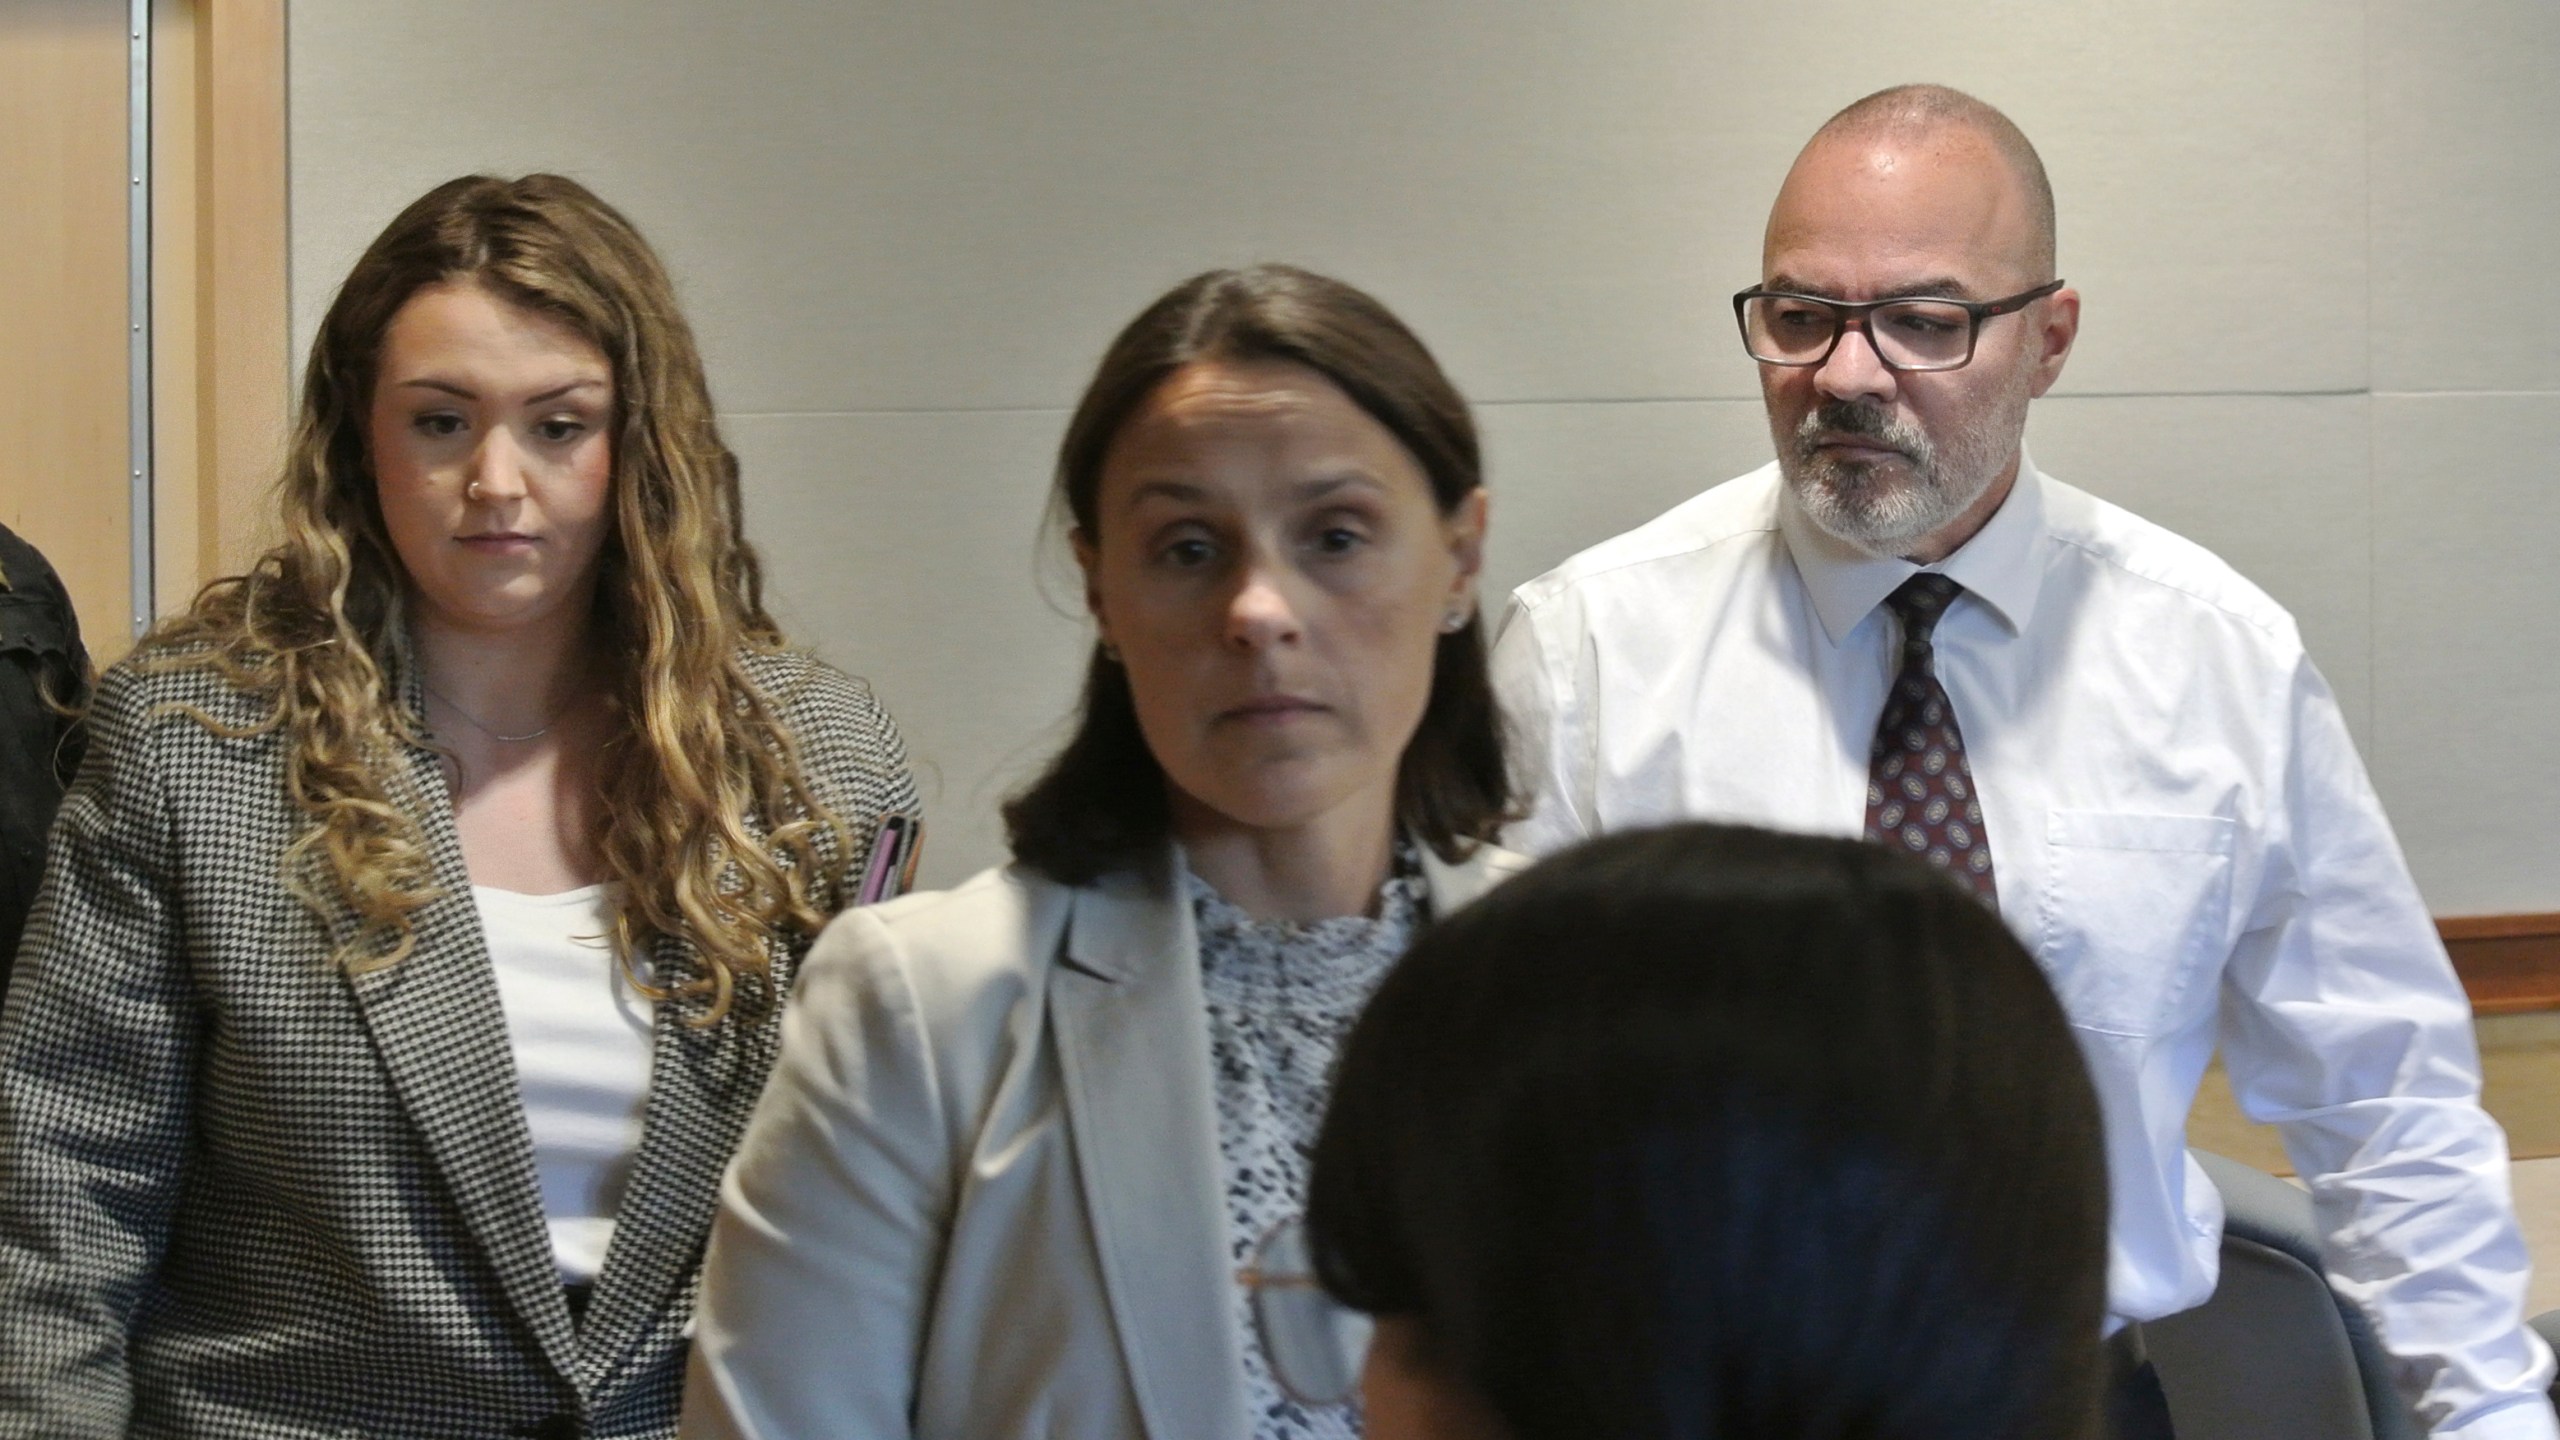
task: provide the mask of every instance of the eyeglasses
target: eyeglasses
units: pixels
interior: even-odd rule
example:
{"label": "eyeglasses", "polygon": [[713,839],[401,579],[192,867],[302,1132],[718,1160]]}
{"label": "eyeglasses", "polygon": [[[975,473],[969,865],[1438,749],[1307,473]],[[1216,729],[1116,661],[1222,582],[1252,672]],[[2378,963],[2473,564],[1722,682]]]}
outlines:
{"label": "eyeglasses", "polygon": [[1289,1398],[1307,1406],[1322,1407],[1347,1404],[1355,1394],[1374,1328],[1370,1318],[1337,1303],[1324,1291],[1314,1275],[1302,1222],[1294,1217],[1272,1228],[1257,1245],[1251,1265],[1238,1272],[1238,1281],[1248,1287],[1253,1320],[1274,1379]]}
{"label": "eyeglasses", "polygon": [[1847,326],[1861,323],[1880,362],[1894,371],[1941,371],[1962,368],[1971,360],[1983,320],[2013,312],[2064,287],[2061,279],[2000,299],[1981,303],[1932,296],[1851,303],[1754,287],[1734,295],[1734,304],[1747,352],[1760,363],[1793,367],[1819,366],[1831,356]]}

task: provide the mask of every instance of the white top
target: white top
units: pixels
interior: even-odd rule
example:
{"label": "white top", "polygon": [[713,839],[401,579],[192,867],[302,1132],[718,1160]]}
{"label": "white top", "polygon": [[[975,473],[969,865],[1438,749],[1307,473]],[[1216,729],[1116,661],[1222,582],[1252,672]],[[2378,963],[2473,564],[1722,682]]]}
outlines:
{"label": "white top", "polygon": [[492,960],[532,1139],[544,1212],[563,1282],[590,1283],[601,1268],[641,1133],[651,1069],[652,1005],[632,991],[607,941],[616,914],[606,886],[598,885],[552,895],[530,895],[478,886],[472,889]]}
{"label": "white top", "polygon": [[[2332,1283],[2375,1317],[2437,1436],[2554,1438],[2551,1355],[2522,1324],[2529,1263],[2511,1208],[2504,1136],[2483,1111],[2469,1009],[2330,694],[2283,609],[2204,549],[2023,465],[2014,494],[1976,537],[1938,567],[1966,588],[1934,632],[1936,669],[1954,704],[1983,806],[2003,916],[2053,979],[2087,1056],[2105,1113],[2114,1211],[2109,1308],[2122,1319],[2160,1318],[2203,1302],[2216,1284],[2221,1198],[2184,1152],[2184,1122],[2219,1035],[2241,1109],[2280,1127],[2325,1226]],[[1897,655],[1893,620],[1880,602],[1918,567],[1853,551],[1806,522],[1771,465],[1701,495],[1518,589],[1495,650],[1497,682],[1532,758],[1535,814],[1506,838],[1513,848],[1543,853],[1589,833],[1691,816],[1854,837],[1863,829],[1869,748]]]}

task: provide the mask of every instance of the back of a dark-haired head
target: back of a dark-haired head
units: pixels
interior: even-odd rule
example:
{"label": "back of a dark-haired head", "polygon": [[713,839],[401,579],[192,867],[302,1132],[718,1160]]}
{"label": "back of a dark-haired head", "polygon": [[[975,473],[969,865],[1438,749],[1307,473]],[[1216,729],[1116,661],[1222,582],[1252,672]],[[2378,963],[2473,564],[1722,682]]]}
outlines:
{"label": "back of a dark-haired head", "polygon": [[[1196,274],[1151,303],[1113,339],[1077,406],[1061,444],[1054,497],[1071,525],[1087,536],[1098,535],[1101,477],[1113,442],[1147,399],[1172,375],[1193,363],[1276,361],[1301,365],[1323,376],[1391,434],[1418,463],[1444,516],[1483,484],[1479,442],[1466,403],[1420,339],[1378,300],[1350,284],[1289,265],[1268,263]],[[1166,836],[1170,820],[1162,773],[1142,740],[1125,672],[1099,647],[1090,655],[1078,728],[1044,774],[1003,807],[1015,859],[1062,881],[1080,884],[1137,859]],[[1494,698],[1480,615],[1439,641],[1427,707],[1398,775],[1398,821],[1446,858],[1454,861],[1512,817],[1501,716]]]}
{"label": "back of a dark-haired head", "polygon": [[1350,1037],[1316,1155],[1307,1223],[1326,1285],[1360,1310],[1415,1317],[1450,1373],[1482,1394],[1520,1440],[2074,1440],[2088,1433],[2099,1384],[2107,1209],[2097,1103],[2063,1014],[2034,962],[1986,909],[1915,861],[1861,844],[1709,825],[1606,837],[1549,860],[1433,929],[1388,979]]}

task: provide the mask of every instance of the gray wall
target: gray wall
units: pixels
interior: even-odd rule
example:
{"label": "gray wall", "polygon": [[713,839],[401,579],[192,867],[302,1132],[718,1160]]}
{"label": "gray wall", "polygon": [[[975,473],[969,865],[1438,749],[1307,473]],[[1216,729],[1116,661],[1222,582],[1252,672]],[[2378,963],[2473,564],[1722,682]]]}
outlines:
{"label": "gray wall", "polygon": [[908,731],[932,807],[927,879],[944,883],[997,857],[994,803],[1055,740],[1084,642],[1072,585],[1037,533],[1050,452],[1078,385],[1110,332],[1169,283],[1208,265],[1284,257],[1376,291],[1425,335],[1481,410],[1497,503],[1489,595],[1765,456],[1768,440],[1724,297],[1756,278],[1759,226],[1792,151],[1831,109],[1886,83],[1937,78],[2002,104],[2040,144],[2062,208],[2062,269],[2087,299],[2079,353],[2030,430],[2041,465],[2214,547],[2293,608],[2343,703],[2438,913],[2560,910],[2560,670],[2548,629],[2560,607],[2560,171],[2560,8],[2545,0],[1972,1],[1943,5],[1287,0],[881,3],[462,0],[431,6],[303,0],[291,9],[295,333],[305,341],[344,267],[403,201],[455,172],[562,169],[628,210],[669,257],[701,332],[786,625],[880,689]]}

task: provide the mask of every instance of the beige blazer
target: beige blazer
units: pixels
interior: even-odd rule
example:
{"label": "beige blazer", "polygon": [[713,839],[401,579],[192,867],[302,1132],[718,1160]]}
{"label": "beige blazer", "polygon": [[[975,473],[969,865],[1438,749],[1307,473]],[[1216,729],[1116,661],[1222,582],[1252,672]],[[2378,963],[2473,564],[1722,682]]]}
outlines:
{"label": "beige blazer", "polygon": [[[682,1433],[719,1440],[1249,1440],[1205,1015],[1191,907],[1178,900],[1169,862],[1073,888],[1013,867],[985,872],[961,886],[839,916],[806,959],[777,1067],[725,1183],[706,1268]],[[1455,867],[1424,854],[1433,914],[1447,915],[1526,862],[1488,847]]]}

